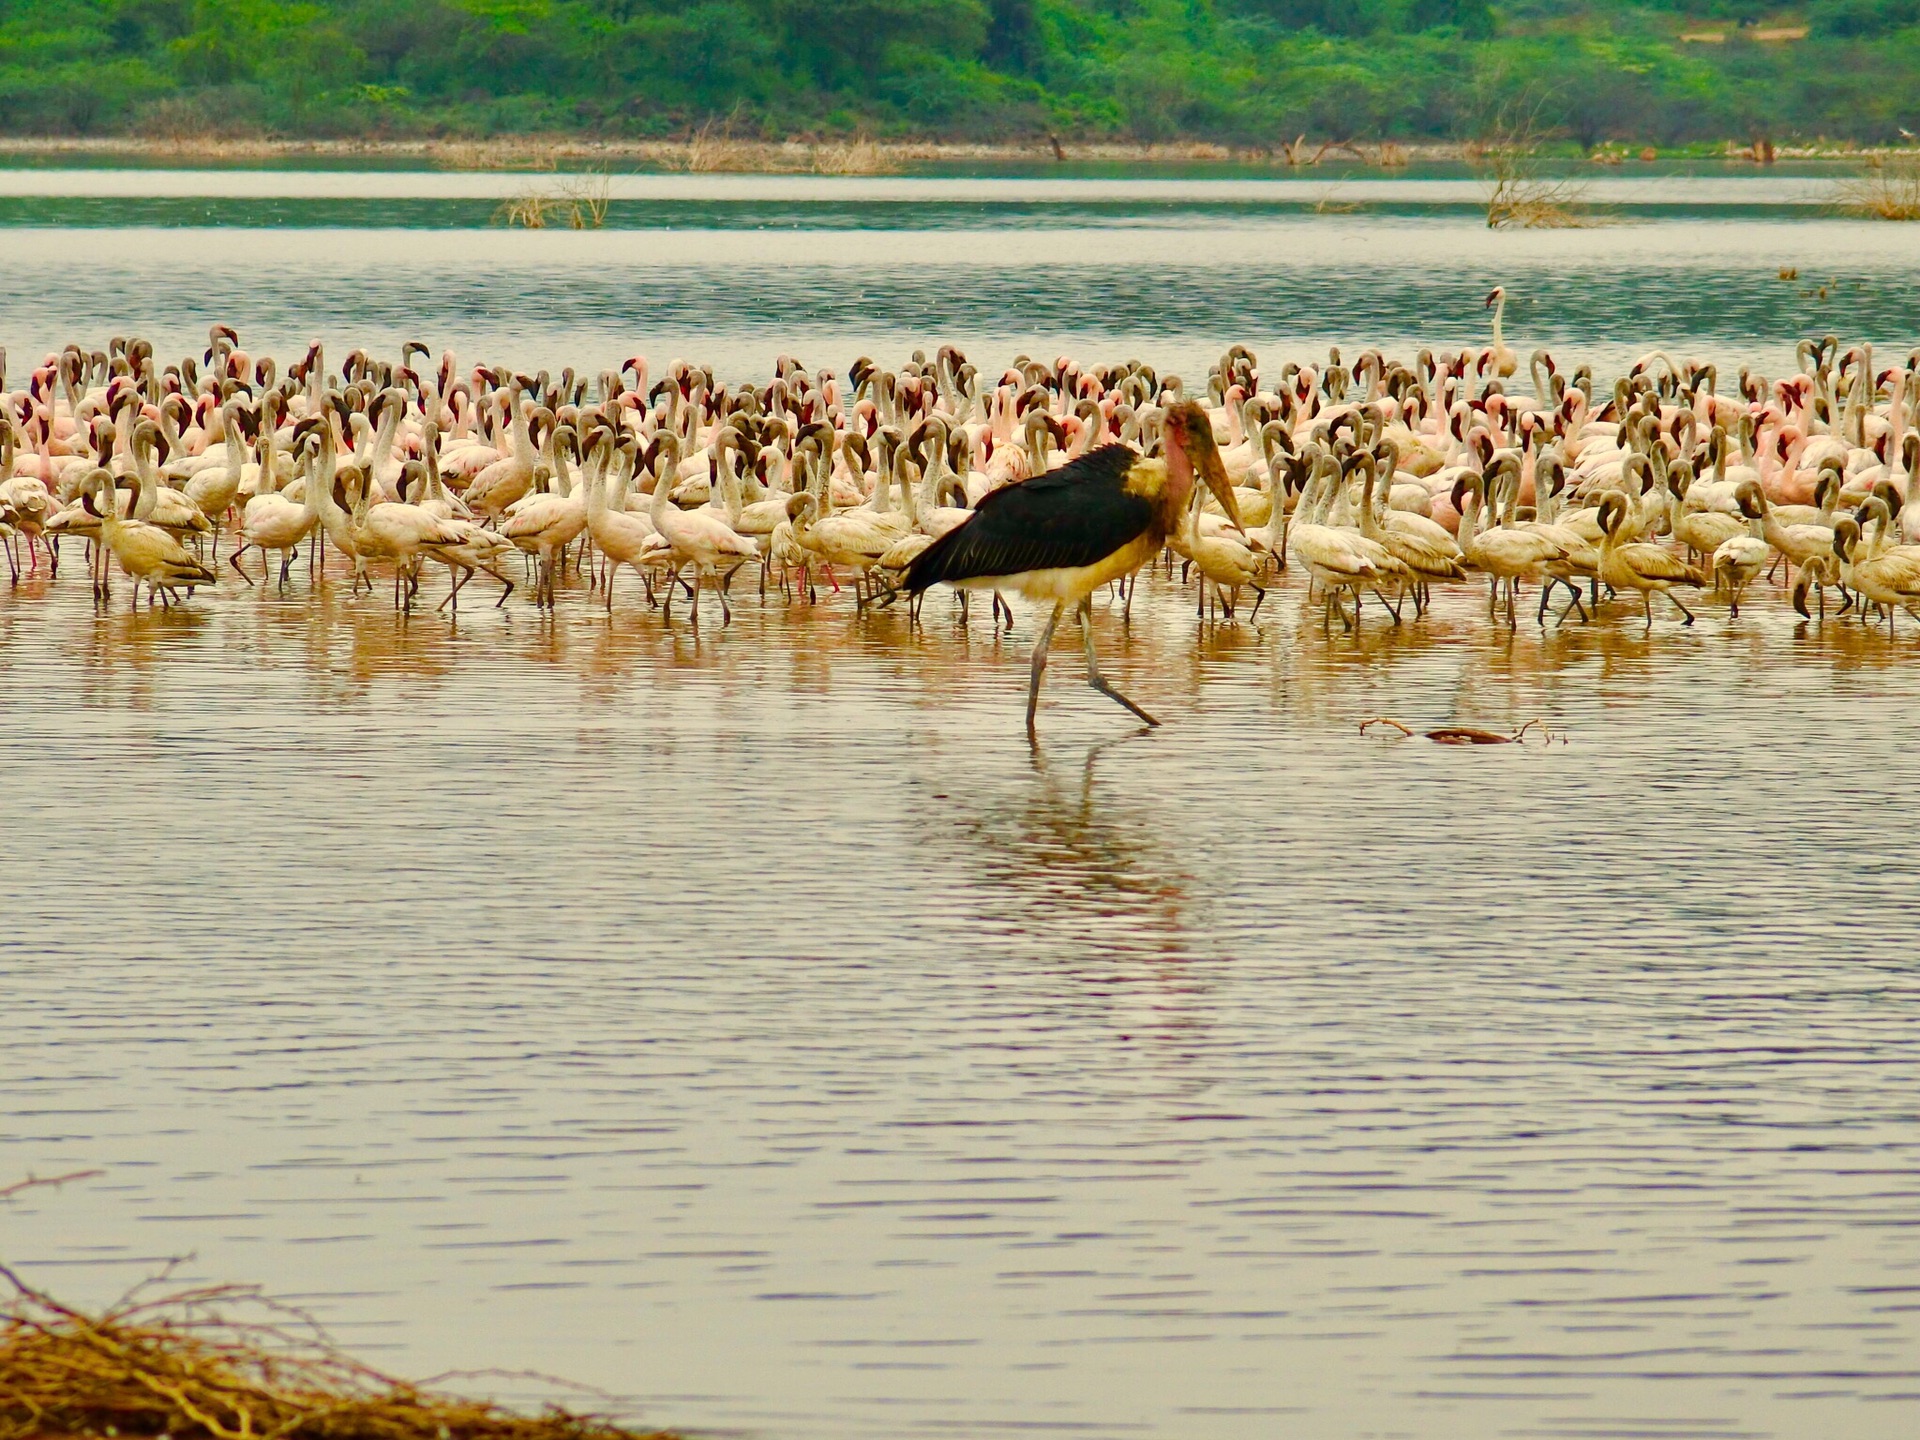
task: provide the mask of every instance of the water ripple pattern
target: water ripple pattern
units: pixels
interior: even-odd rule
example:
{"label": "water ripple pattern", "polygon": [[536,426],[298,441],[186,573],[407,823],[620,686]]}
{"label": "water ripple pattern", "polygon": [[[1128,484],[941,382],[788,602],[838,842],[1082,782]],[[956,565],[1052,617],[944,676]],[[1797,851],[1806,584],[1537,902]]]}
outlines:
{"label": "water ripple pattern", "polygon": [[736,377],[766,374],[782,352],[821,366],[954,341],[995,367],[1021,353],[1115,360],[1140,354],[1167,368],[1200,374],[1232,340],[1284,359],[1380,345],[1406,352],[1486,343],[1481,297],[1496,283],[1510,290],[1509,340],[1613,372],[1664,346],[1735,369],[1791,370],[1796,339],[1833,331],[1904,355],[1920,325],[1907,227],[1831,216],[1832,181],[1814,178],[1659,177],[1595,181],[1593,199],[1616,208],[1611,223],[1571,231],[1489,232],[1478,218],[1472,180],[1194,181],[675,176],[611,176],[612,228],[595,232],[488,228],[498,202],[543,181],[540,176],[411,172],[0,170],[0,225],[7,237],[5,344],[32,360],[75,339],[138,331],[168,355],[201,346],[213,320],[239,321],[247,345],[283,354],[314,340],[394,351],[415,337],[528,369],[616,366],[635,353],[696,358]]}
{"label": "water ripple pattern", "polygon": [[[1132,735],[1109,704],[1056,676],[1036,758],[1019,735],[1027,625],[997,644],[935,597],[917,634],[900,614],[743,603],[729,631],[667,634],[633,595],[607,621],[573,597],[550,624],[523,612],[403,623],[377,598],[204,594],[183,611],[92,614],[80,585],[0,597],[8,718],[0,1088],[8,1172],[106,1167],[105,1179],[0,1206],[4,1254],[65,1296],[101,1301],[174,1255],[188,1277],[264,1280],[389,1368],[538,1367],[610,1389],[656,1422],[777,1437],[1144,1436],[1908,1437],[1920,1422],[1920,1053],[1901,757],[1914,752],[1920,685],[1911,638],[1797,625],[1782,603],[1645,639],[1636,625],[1492,635],[1471,591],[1444,598],[1422,628],[1329,637],[1290,593],[1252,625],[1196,631],[1186,597],[1143,591],[1130,632],[1103,612],[1101,647],[1117,680],[1171,723]],[[1465,751],[1358,735],[1359,717],[1504,726],[1545,714],[1573,743]]]}
{"label": "water ripple pattern", "polygon": [[[180,611],[94,614],[72,574],[0,594],[0,676],[10,730],[0,794],[1,1179],[103,1166],[103,1179],[0,1204],[0,1253],[66,1297],[100,1303],[174,1256],[184,1277],[263,1282],[392,1370],[542,1369],[614,1391],[652,1422],[794,1440],[901,1440],[1053,1433],[1099,1440],[1351,1440],[1351,1436],[1904,1440],[1920,1428],[1920,1086],[1906,759],[1920,749],[1920,666],[1911,637],[1798,624],[1779,595],[1685,631],[1611,623],[1493,635],[1471,588],[1445,596],[1421,626],[1329,637],[1289,590],[1252,624],[1196,630],[1189,597],[1143,588],[1130,630],[1100,614],[1102,661],[1167,727],[1138,736],[1057,657],[1035,758],[1019,730],[1030,619],[998,641],[933,596],[917,633],[900,613],[743,602],[729,631],[669,632],[626,592],[609,621],[572,594],[547,624],[524,609],[401,622],[378,596],[205,592]],[[958,340],[984,368],[1029,353],[1144,359],[1195,378],[1235,339],[1275,366],[1310,349],[1484,344],[1486,289],[1510,287],[1509,339],[1608,369],[1655,347],[1783,372],[1798,336],[1833,330],[1903,356],[1920,324],[1906,230],[1828,218],[1790,183],[1624,200],[1663,212],[1591,231],[1495,235],[1462,213],[1311,214],[1299,194],[688,177],[622,181],[634,228],[582,234],[481,229],[486,208],[527,176],[72,182],[44,170],[3,185],[5,333],[15,372],[67,341],[140,331],[174,357],[231,319],[254,351],[426,342],[530,369],[686,356],[762,377],[782,350],[833,366]],[[1506,728],[1545,715],[1572,744],[1456,750],[1356,733],[1378,714]]]}

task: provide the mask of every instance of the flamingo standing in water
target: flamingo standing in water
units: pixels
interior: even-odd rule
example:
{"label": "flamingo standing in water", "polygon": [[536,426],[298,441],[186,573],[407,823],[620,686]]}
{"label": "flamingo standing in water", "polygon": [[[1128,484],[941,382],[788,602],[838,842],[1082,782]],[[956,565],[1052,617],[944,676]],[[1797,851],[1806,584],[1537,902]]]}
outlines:
{"label": "flamingo standing in water", "polygon": [[723,612],[723,627],[731,622],[731,610],[719,568],[725,563],[727,580],[742,563],[759,558],[759,548],[752,539],[739,535],[715,512],[706,507],[684,512],[672,503],[670,478],[675,470],[670,453],[663,446],[662,457],[666,457],[654,486],[649,519],[673,555],[673,566],[665,609],[670,620],[671,584],[677,582],[680,570],[691,565],[695,575],[692,586],[692,620],[697,624],[701,577],[714,576]]}

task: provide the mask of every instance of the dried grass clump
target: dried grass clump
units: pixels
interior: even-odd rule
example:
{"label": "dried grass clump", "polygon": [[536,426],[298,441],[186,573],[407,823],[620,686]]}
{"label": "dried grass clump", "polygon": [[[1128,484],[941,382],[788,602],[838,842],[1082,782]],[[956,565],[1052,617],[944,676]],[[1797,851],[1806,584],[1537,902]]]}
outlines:
{"label": "dried grass clump", "polygon": [[884,173],[893,168],[881,146],[870,137],[860,135],[848,142],[822,144],[813,148],[812,167],[815,173],[827,175],[870,175]]}
{"label": "dried grass clump", "polygon": [[686,170],[695,173],[738,172],[755,170],[758,153],[766,147],[732,137],[730,124],[718,127],[710,120],[695,131],[688,144],[685,159]]}
{"label": "dried grass clump", "polygon": [[574,140],[538,135],[471,140],[445,139],[424,142],[417,148],[421,155],[443,169],[483,171],[558,171],[564,166],[602,166],[619,154],[619,148],[600,141]]}
{"label": "dried grass clump", "polygon": [[603,228],[611,202],[611,178],[602,171],[563,178],[544,188],[530,189],[503,203],[495,213],[496,222],[509,227],[536,229],[560,226],[577,230]]}
{"label": "dried grass clump", "polygon": [[[249,1287],[215,1287],[165,1291],[162,1277],[137,1288],[97,1317],[67,1307],[0,1267],[14,1294],[0,1301],[0,1440],[26,1440],[49,1435],[169,1436],[177,1440],[674,1440],[664,1432],[641,1433],[554,1406],[533,1417],[393,1379],[343,1355],[311,1319],[267,1301]],[[233,1310],[252,1310],[258,1320],[227,1318]]]}
{"label": "dried grass clump", "polygon": [[666,157],[670,166],[694,173],[812,173],[826,175],[872,175],[897,172],[903,160],[931,152],[938,147],[888,146],[862,133],[846,141],[769,140],[735,138],[731,119],[723,125],[710,121],[696,130],[679,153]]}
{"label": "dried grass clump", "polygon": [[1847,211],[1893,221],[1920,221],[1920,155],[1902,154],[1871,157],[1860,173],[1840,182],[1837,188],[1839,204]]}

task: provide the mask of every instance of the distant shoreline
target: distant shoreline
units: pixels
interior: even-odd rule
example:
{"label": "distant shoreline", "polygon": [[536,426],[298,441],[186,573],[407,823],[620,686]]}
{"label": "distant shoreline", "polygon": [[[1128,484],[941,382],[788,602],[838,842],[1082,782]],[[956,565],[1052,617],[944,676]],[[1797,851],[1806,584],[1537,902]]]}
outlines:
{"label": "distant shoreline", "polygon": [[[1469,162],[1476,148],[1466,143],[1328,142],[1306,140],[1268,150],[1200,142],[1134,143],[1037,140],[1017,143],[792,139],[784,141],[747,140],[701,135],[689,140],[624,140],[562,135],[481,138],[329,139],[195,137],[0,137],[0,152],[37,157],[65,156],[218,163],[278,160],[408,160],[454,170],[539,170],[620,164],[687,173],[882,175],[924,164],[1095,164],[1255,166],[1285,171],[1308,170],[1325,161],[1356,163],[1391,169],[1414,163]],[[1865,148],[1822,143],[1774,148],[1776,160],[1859,161],[1886,155],[1920,153],[1912,149]],[[1750,149],[1729,143],[1722,147],[1687,146],[1654,153],[1652,158],[1714,160],[1761,169]],[[1540,158],[1631,165],[1649,157],[1637,147],[1617,146],[1593,157],[1545,149]]]}

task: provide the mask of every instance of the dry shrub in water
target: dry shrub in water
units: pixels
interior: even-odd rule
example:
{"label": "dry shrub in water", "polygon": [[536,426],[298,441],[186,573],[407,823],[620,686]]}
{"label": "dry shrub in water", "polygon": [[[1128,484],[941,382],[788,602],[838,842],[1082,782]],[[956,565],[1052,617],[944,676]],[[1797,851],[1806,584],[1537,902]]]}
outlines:
{"label": "dry shrub in water", "polygon": [[[248,1287],[218,1287],[165,1291],[161,1280],[146,1282],[102,1314],[90,1315],[64,1306],[0,1265],[0,1276],[13,1292],[0,1300],[0,1440],[25,1440],[48,1435],[172,1436],[177,1440],[674,1440],[662,1431],[641,1434],[599,1418],[554,1407],[528,1416],[395,1379],[343,1355],[310,1319],[266,1301]],[[261,1317],[251,1320],[230,1318],[236,1311]]]}
{"label": "dry shrub in water", "polygon": [[558,196],[567,204],[571,228],[603,228],[611,200],[611,178],[602,171],[570,177],[557,186]]}
{"label": "dry shrub in water", "polygon": [[1837,188],[1839,203],[1847,211],[1893,221],[1920,221],[1920,155],[1874,156],[1859,174],[1842,181]]}
{"label": "dry shrub in water", "polygon": [[1592,220],[1578,209],[1577,187],[1570,182],[1517,179],[1495,180],[1485,202],[1488,228],[1583,228],[1592,224]]}
{"label": "dry shrub in water", "polygon": [[575,230],[603,228],[611,201],[611,180],[604,172],[594,172],[560,179],[548,187],[530,189],[503,203],[495,213],[495,221],[509,227],[536,229],[562,225]]}
{"label": "dry shrub in water", "polygon": [[1574,180],[1548,178],[1539,173],[1536,157],[1546,135],[1538,120],[1539,102],[1523,95],[1503,105],[1467,153],[1486,186],[1483,204],[1488,228],[1580,228],[1594,222],[1583,206],[1585,187]]}

